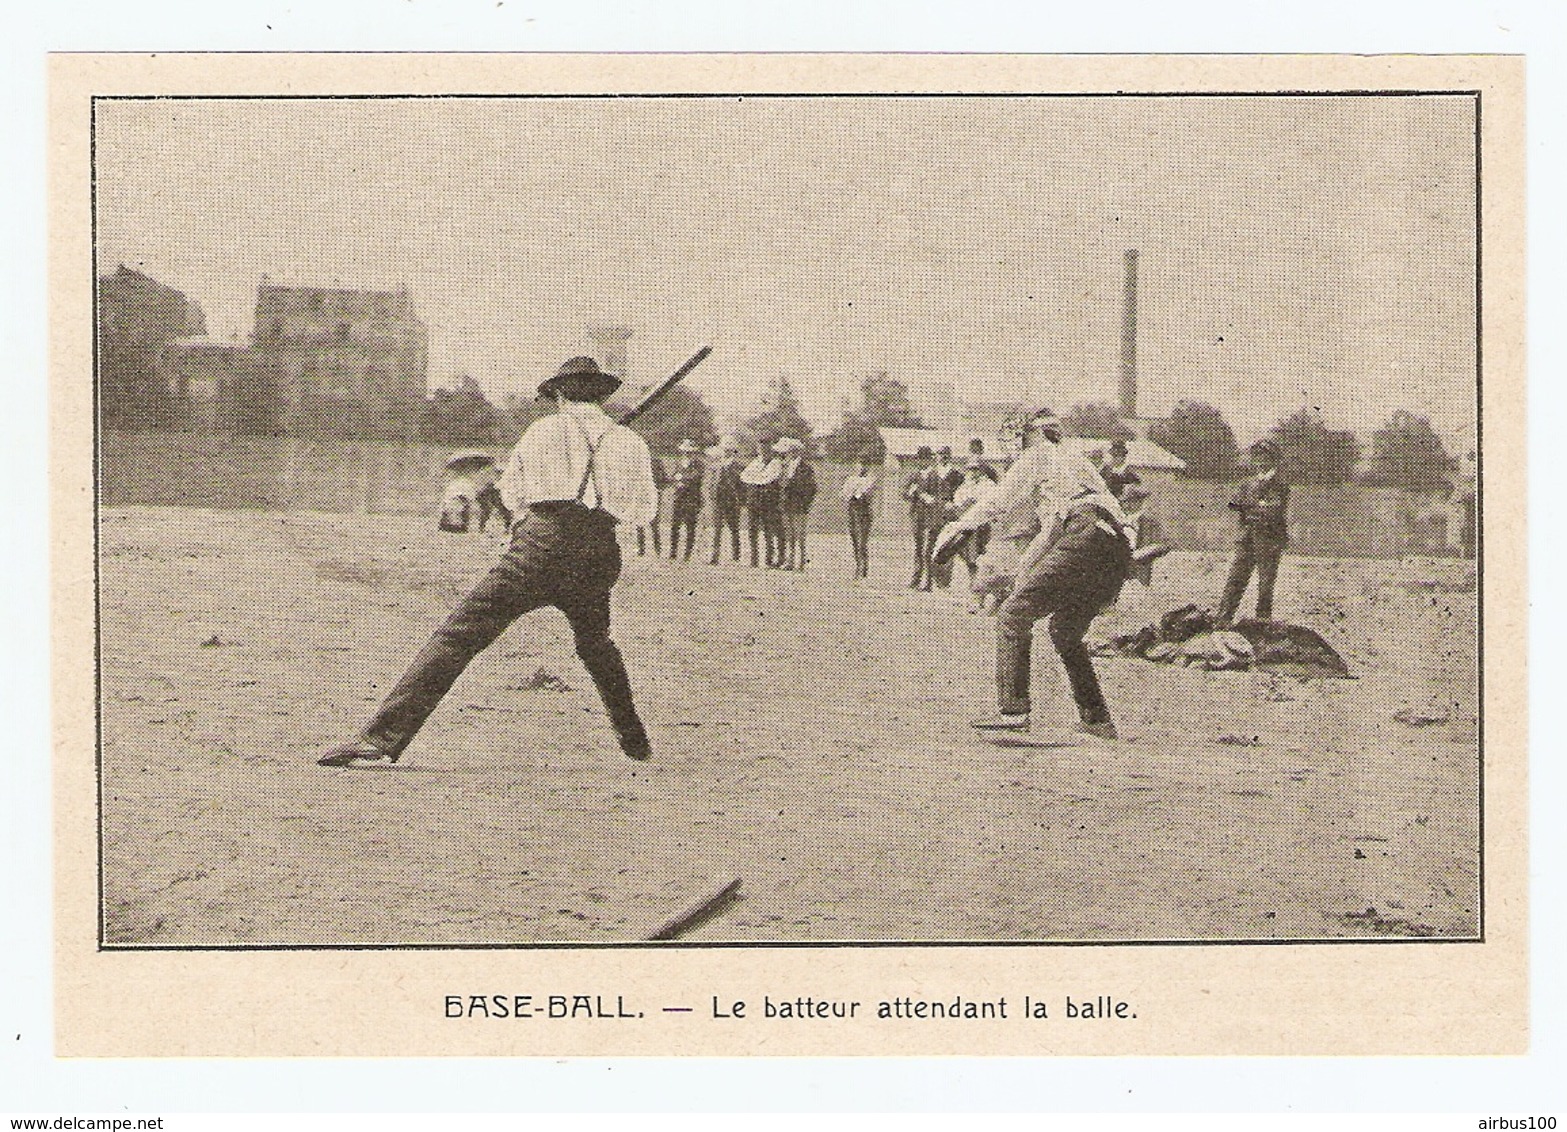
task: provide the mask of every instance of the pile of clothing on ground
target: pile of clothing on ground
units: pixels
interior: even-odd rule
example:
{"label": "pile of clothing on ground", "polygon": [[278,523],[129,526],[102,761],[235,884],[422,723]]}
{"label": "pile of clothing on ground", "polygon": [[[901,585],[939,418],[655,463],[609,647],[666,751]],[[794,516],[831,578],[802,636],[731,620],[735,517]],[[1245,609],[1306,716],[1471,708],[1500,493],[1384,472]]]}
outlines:
{"label": "pile of clothing on ground", "polygon": [[1227,629],[1218,627],[1213,613],[1191,604],[1166,613],[1156,625],[1148,625],[1136,632],[1115,637],[1096,648],[1097,655],[1139,659],[1201,668],[1210,671],[1260,669],[1303,677],[1349,678],[1348,667],[1338,653],[1318,634],[1311,629],[1274,621],[1245,620]]}

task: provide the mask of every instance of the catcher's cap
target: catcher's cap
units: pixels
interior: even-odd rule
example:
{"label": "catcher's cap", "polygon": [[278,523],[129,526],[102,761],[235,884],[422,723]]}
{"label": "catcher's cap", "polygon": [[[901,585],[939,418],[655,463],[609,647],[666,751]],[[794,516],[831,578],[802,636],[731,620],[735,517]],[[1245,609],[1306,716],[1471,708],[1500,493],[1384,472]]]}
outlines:
{"label": "catcher's cap", "polygon": [[603,372],[594,358],[587,356],[576,356],[565,361],[554,375],[539,384],[538,396],[543,397],[566,385],[582,390],[590,398],[601,399],[618,389],[622,383],[619,377]]}

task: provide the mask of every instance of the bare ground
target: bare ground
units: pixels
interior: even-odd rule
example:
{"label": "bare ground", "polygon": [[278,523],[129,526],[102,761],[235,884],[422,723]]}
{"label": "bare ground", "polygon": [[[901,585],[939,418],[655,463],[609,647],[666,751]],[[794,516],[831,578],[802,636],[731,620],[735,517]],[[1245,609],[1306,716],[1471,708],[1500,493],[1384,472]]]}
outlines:
{"label": "bare ground", "polygon": [[[313,764],[321,748],[348,737],[497,548],[493,537],[440,535],[416,518],[158,509],[106,510],[101,524],[103,881],[105,941],[133,945],[630,942],[737,875],[744,898],[688,938],[701,941],[1242,939],[1476,935],[1479,929],[1476,626],[1468,563],[1286,558],[1277,614],[1323,632],[1359,678],[1308,683],[1264,673],[1199,671],[1124,660],[1097,661],[1113,709],[1132,742],[1003,748],[974,738],[965,720],[992,707],[993,623],[964,611],[962,593],[910,593],[903,543],[880,540],[869,584],[852,585],[846,540],[817,536],[806,575],[628,558],[615,598],[615,626],[657,749],[651,764],[620,756],[558,612],[524,618],[474,664],[396,767],[326,770]],[[1224,565],[1213,556],[1175,554],[1095,624],[1098,637],[1129,630],[1186,601],[1215,601]],[[1036,728],[1072,718],[1063,679],[1043,635],[1036,645]]]}

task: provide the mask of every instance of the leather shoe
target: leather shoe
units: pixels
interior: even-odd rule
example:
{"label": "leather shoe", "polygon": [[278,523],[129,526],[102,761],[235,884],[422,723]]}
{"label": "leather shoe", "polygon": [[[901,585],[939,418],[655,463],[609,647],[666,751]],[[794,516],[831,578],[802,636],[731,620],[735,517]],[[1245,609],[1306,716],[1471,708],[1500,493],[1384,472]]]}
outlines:
{"label": "leather shoe", "polygon": [[397,763],[400,753],[392,753],[365,741],[357,741],[331,749],[318,759],[318,765],[330,767],[348,766],[358,761],[372,761],[387,760],[392,763]]}
{"label": "leather shoe", "polygon": [[1113,722],[1108,720],[1101,722],[1081,722],[1076,725],[1077,731],[1107,740],[1118,740],[1118,733]]}
{"label": "leather shoe", "polygon": [[976,729],[994,731],[1027,731],[1030,727],[1030,717],[1028,713],[999,713],[994,716],[972,721],[970,725]]}

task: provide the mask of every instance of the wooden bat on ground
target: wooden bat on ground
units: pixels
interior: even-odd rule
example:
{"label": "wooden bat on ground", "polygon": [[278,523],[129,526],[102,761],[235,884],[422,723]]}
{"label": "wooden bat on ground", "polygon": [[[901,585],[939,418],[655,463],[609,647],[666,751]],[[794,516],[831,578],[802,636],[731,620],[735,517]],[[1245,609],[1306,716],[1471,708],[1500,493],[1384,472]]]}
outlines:
{"label": "wooden bat on ground", "polygon": [[648,941],[664,941],[677,939],[686,932],[700,926],[718,914],[738,897],[742,881],[737,878],[665,924],[652,934],[647,937]]}
{"label": "wooden bat on ground", "polygon": [[653,405],[712,353],[711,346],[704,346],[699,350],[669,377],[647,393],[633,406],[618,418],[618,423],[623,425],[628,424],[650,409]]}

